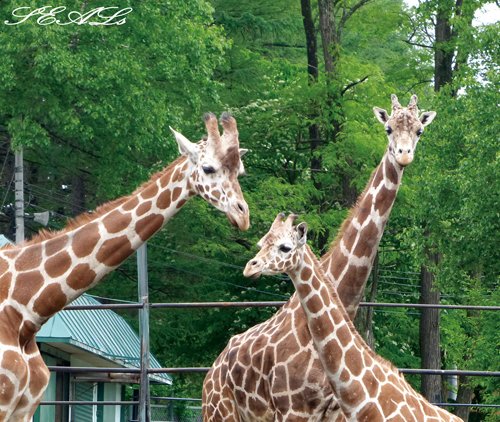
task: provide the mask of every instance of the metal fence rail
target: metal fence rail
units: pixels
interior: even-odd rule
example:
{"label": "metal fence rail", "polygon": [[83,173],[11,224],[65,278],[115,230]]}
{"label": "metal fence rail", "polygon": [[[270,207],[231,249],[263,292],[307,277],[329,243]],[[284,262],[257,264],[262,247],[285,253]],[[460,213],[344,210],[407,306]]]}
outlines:
{"label": "metal fence rail", "polygon": [[[174,303],[149,303],[146,299],[142,302],[113,304],[87,305],[69,305],[64,310],[90,310],[109,309],[113,310],[136,309],[143,311],[149,309],[178,309],[201,308],[238,308],[261,307],[282,307],[287,301],[248,301],[226,302],[196,302]],[[51,372],[64,373],[82,373],[86,372],[105,373],[115,373],[138,374],[142,377],[146,374],[154,374],[167,373],[172,374],[205,373],[209,371],[211,367],[186,367],[144,368],[121,368],[48,366]],[[410,308],[419,309],[428,308],[454,310],[499,311],[500,306],[437,304],[403,303],[371,302],[361,302],[359,306],[366,307],[397,308]],[[453,376],[491,377],[500,377],[500,371],[462,370],[452,370],[405,368],[400,368],[399,371],[404,374],[420,375],[425,374],[430,375]],[[154,407],[149,401],[157,398],[141,397],[135,401],[43,401],[41,405],[73,406],[78,405],[111,406],[121,405],[125,406]],[[433,403],[438,406],[445,407],[496,408],[500,408],[500,404],[462,403]],[[157,399],[171,402],[178,401],[200,401],[202,399],[166,397]]]}

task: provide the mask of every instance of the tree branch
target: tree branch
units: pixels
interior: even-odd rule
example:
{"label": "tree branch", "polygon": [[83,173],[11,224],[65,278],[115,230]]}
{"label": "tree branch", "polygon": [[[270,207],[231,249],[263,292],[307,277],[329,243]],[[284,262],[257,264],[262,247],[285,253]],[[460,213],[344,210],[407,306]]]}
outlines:
{"label": "tree branch", "polygon": [[367,80],[370,76],[371,75],[368,75],[356,81],[350,83],[346,86],[345,86],[341,92],[341,96],[342,96],[350,89],[357,85],[362,83]]}
{"label": "tree branch", "polygon": [[402,41],[410,45],[415,46],[416,46],[429,49],[434,49],[434,46],[410,41],[411,40],[404,40]]}
{"label": "tree branch", "polygon": [[343,27],[347,21],[358,9],[362,7],[368,3],[373,0],[361,0],[354,4],[347,12],[344,8],[344,12],[339,25],[340,28],[344,28]]}

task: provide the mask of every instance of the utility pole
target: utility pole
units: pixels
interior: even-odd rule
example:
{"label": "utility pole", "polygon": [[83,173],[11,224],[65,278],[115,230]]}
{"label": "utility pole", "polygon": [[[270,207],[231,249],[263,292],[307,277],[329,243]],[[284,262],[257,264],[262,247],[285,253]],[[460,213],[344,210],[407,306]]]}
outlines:
{"label": "utility pole", "polygon": [[15,236],[15,240],[17,244],[18,244],[24,241],[24,184],[23,161],[23,152],[22,148],[15,152]]}
{"label": "utility pole", "polygon": [[137,251],[138,281],[138,291],[139,301],[142,305],[142,309],[140,309],[140,327],[141,349],[141,362],[139,408],[139,421],[144,422],[151,422],[149,382],[150,354],[149,331],[149,305],[147,255],[147,245],[145,242]]}

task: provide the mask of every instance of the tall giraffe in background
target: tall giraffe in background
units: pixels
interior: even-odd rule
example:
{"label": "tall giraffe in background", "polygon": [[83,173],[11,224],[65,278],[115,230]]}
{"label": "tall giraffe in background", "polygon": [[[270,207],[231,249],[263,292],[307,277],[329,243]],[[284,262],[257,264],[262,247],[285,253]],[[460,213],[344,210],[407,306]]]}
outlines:
{"label": "tall giraffe in background", "polygon": [[[229,343],[219,356],[206,376],[203,388],[203,413],[205,421],[270,421],[279,420],[300,421],[343,420],[337,401],[323,370],[307,326],[307,320],[296,292],[285,305],[271,318],[230,339]],[[415,148],[424,127],[431,123],[435,116],[436,112],[424,112],[419,116],[416,95],[412,96],[407,108],[402,107],[396,96],[392,95],[392,112],[390,116],[385,110],[375,107],[374,112],[378,120],[384,124],[388,139],[388,147],[382,161],[373,173],[365,189],[343,224],[338,236],[320,262],[328,279],[336,288],[350,318],[354,318],[368,278],[378,246],[400,185],[404,167],[413,161]],[[261,386],[258,391],[248,392],[247,385],[256,383]]]}
{"label": "tall giraffe in background", "polygon": [[231,223],[243,231],[249,228],[249,212],[237,178],[243,169],[236,122],[229,114],[224,113],[220,119],[225,132],[220,135],[216,116],[208,113],[204,119],[209,138],[198,143],[192,143],[180,133],[173,131],[182,156],[154,176],[132,194],[103,205],[92,214],[80,216],[60,232],[44,232],[29,242],[0,250],[0,421],[29,421],[40,401],[49,379],[49,373],[35,342],[35,334],[50,317],[93,286],[119,265],[155,233],[194,195],[198,195],[226,214]]}
{"label": "tall giraffe in background", "polygon": [[350,422],[360,421],[373,422],[396,421],[416,421],[457,422],[462,420],[449,412],[429,403],[425,398],[416,392],[394,366],[372,351],[355,329],[335,289],[327,279],[318,260],[307,244],[307,226],[304,222],[294,227],[295,215],[290,215],[286,220],[284,214],[278,214],[270,230],[259,242],[260,252],[245,266],[244,275],[248,277],[257,277],[263,274],[274,274],[285,273],[289,275],[296,289],[298,296],[307,318],[309,330],[327,378],[338,401],[345,419]]}

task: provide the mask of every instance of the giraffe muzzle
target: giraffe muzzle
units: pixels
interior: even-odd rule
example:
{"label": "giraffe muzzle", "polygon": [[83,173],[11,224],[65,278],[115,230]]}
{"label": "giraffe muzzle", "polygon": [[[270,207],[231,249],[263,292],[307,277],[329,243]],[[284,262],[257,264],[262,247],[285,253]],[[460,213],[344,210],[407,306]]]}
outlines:
{"label": "giraffe muzzle", "polygon": [[258,260],[254,259],[247,263],[243,272],[243,275],[250,278],[255,279],[259,278],[262,272],[262,266],[260,265]]}
{"label": "giraffe muzzle", "polygon": [[244,231],[248,230],[250,225],[249,210],[248,205],[243,201],[238,201],[233,205],[231,206],[230,210],[226,213],[227,217],[231,224],[239,229],[239,230]]}

